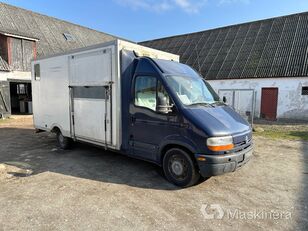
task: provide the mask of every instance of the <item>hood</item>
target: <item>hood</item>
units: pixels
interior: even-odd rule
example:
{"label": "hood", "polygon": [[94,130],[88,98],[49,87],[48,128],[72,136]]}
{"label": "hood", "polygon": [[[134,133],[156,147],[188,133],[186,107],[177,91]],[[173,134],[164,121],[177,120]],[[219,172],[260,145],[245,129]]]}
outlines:
{"label": "hood", "polygon": [[244,132],[250,130],[250,126],[246,120],[244,119],[236,112],[228,106],[217,106],[213,107],[201,106],[194,106],[190,107],[187,107],[184,109],[185,111],[186,118],[197,127],[207,134],[209,136],[216,136],[233,135]]}

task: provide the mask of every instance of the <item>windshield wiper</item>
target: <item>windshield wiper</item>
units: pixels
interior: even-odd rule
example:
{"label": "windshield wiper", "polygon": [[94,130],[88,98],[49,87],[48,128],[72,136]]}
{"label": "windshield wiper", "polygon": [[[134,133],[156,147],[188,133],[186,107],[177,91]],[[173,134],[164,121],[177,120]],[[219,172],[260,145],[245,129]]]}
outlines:
{"label": "windshield wiper", "polygon": [[219,101],[214,101],[216,102],[211,103],[211,105],[215,105],[222,106],[223,105],[225,106],[228,105],[223,102]]}
{"label": "windshield wiper", "polygon": [[215,107],[213,104],[204,102],[197,102],[199,103],[194,103],[187,105],[190,106],[194,106],[199,105],[208,106]]}

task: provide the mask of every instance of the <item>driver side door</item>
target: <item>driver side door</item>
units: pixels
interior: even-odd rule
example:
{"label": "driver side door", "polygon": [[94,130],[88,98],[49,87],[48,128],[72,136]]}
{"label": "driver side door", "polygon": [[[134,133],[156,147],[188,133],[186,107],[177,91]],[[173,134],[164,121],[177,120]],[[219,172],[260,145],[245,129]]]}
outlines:
{"label": "driver side door", "polygon": [[160,144],[166,136],[178,132],[177,113],[173,112],[166,113],[162,113],[157,110],[157,97],[166,97],[167,103],[171,105],[171,99],[165,89],[160,80],[159,80],[154,76],[137,76],[134,80],[134,92],[133,101],[130,108],[130,139],[129,143],[133,154],[137,157],[148,160],[157,161],[158,153]]}

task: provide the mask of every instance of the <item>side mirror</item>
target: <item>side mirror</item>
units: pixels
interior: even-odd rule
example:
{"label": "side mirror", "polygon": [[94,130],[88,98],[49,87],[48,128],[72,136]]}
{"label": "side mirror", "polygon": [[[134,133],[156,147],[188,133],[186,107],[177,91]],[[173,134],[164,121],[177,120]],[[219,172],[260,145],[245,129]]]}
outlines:
{"label": "side mirror", "polygon": [[227,103],[227,99],[224,95],[223,97],[223,102],[226,103]]}
{"label": "side mirror", "polygon": [[163,95],[158,95],[157,100],[157,111],[164,114],[169,114],[167,113],[172,112],[172,108],[173,106],[168,104],[167,101],[167,97],[166,97]]}

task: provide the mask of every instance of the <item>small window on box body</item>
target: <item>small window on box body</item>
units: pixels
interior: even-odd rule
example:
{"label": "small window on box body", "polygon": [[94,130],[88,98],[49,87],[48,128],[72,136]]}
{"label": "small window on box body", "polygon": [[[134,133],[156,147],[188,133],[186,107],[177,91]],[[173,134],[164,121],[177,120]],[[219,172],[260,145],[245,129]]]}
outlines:
{"label": "small window on box body", "polygon": [[303,88],[302,86],[302,95],[308,95],[308,86],[304,86]]}
{"label": "small window on box body", "polygon": [[40,80],[41,75],[40,74],[40,64],[35,64],[34,67],[34,74],[35,80]]}

